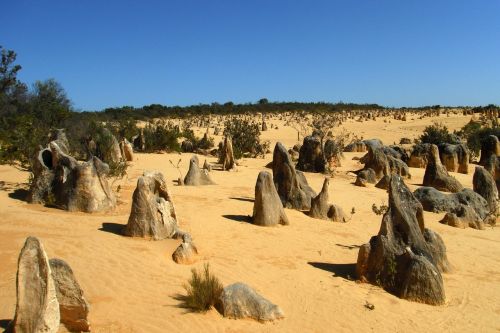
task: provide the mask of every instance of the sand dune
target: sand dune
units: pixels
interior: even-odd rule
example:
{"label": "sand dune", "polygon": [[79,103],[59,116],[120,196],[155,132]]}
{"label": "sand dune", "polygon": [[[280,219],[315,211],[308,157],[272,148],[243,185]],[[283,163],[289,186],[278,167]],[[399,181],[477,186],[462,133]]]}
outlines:
{"label": "sand dune", "polygon": [[[387,202],[387,193],[374,187],[360,188],[353,185],[355,176],[347,171],[359,169],[361,165],[352,158],[363,153],[345,153],[345,157],[330,184],[330,199],[349,213],[354,206],[356,212],[348,223],[334,223],[312,219],[301,212],[285,209],[291,225],[272,228],[259,227],[245,222],[252,213],[255,181],[258,174],[273,157],[269,153],[265,159],[243,159],[237,172],[212,171],[211,175],[217,185],[197,187],[174,187],[179,172],[168,163],[182,158],[181,171],[186,174],[190,154],[137,154],[126,178],[114,184],[114,188],[120,185],[119,204],[115,212],[98,214],[71,213],[56,209],[27,204],[22,198],[26,191],[27,173],[10,166],[0,166],[0,319],[3,327],[15,313],[15,280],[18,254],[27,235],[37,236],[42,241],[49,257],[63,257],[71,266],[91,306],[90,317],[93,332],[410,332],[500,332],[500,228],[488,228],[482,231],[454,228],[437,223],[444,214],[425,213],[426,226],[440,233],[446,245],[453,272],[444,275],[447,304],[438,307],[402,300],[375,286],[354,282],[354,267],[359,247],[379,231],[381,216],[376,216],[371,209],[372,204]],[[201,253],[202,260],[191,266],[178,265],[172,261],[171,255],[180,240],[149,241],[124,237],[119,234],[120,228],[127,223],[132,195],[138,176],[150,169],[160,170],[169,181],[181,227],[191,233]],[[191,313],[180,307],[175,295],[181,293],[193,267],[200,267],[208,261],[212,270],[225,285],[239,281],[247,283],[283,309],[286,319],[264,324],[248,320],[232,320],[224,318],[214,310],[204,314]],[[425,127],[438,118],[384,123],[381,119],[360,123],[348,120],[342,127],[365,138],[379,138],[389,145],[403,137],[416,138]],[[262,139],[282,142],[289,147],[297,142],[297,131],[273,119],[280,129],[263,132]],[[453,130],[462,126],[471,118],[463,116],[443,117],[440,120]],[[413,177],[407,183],[413,190],[422,183],[424,169],[409,168]],[[319,192],[324,175],[307,173],[306,177],[313,188]],[[465,187],[472,187],[472,171],[469,175],[453,174]],[[366,301],[375,304],[375,310],[364,308]],[[205,157],[199,156],[201,164]]]}

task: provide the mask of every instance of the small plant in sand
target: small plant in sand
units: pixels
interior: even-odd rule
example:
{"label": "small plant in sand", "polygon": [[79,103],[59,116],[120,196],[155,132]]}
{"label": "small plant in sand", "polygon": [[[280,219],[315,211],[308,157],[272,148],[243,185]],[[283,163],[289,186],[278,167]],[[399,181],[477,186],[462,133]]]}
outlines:
{"label": "small plant in sand", "polygon": [[219,302],[219,298],[223,290],[223,287],[220,281],[209,271],[209,263],[205,264],[202,272],[197,271],[196,269],[192,269],[192,275],[188,282],[184,287],[186,291],[187,295],[181,297],[185,307],[197,312],[203,312],[208,310]]}
{"label": "small plant in sand", "polygon": [[178,181],[179,185],[183,185],[181,184],[182,182],[182,173],[181,173],[179,165],[180,165],[181,161],[181,159],[180,158],[176,165],[171,161],[173,160],[169,160],[170,164],[175,168],[176,168],[179,174],[179,176]]}
{"label": "small plant in sand", "polygon": [[384,203],[383,203],[379,206],[377,206],[374,202],[372,206],[372,211],[377,215],[382,215],[386,213],[388,209],[388,206]]}

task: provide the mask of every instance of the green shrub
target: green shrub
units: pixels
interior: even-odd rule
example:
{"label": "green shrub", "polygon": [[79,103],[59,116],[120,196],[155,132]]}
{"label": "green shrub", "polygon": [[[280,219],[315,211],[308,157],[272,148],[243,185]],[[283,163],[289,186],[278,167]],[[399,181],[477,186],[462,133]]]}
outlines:
{"label": "green shrub", "polygon": [[500,137],[500,127],[482,127],[480,123],[476,122],[470,122],[460,129],[456,134],[467,141],[467,145],[469,149],[472,159],[475,159],[479,157],[481,147],[482,143],[488,136],[493,135]]}
{"label": "green shrub", "polygon": [[205,264],[204,267],[203,272],[199,272],[195,269],[192,269],[192,275],[188,282],[184,287],[187,294],[181,297],[185,307],[193,310],[199,312],[207,311],[218,303],[221,294],[223,290],[223,286],[216,276],[210,273],[209,268],[209,264]]}
{"label": "green shrub", "polygon": [[428,126],[424,129],[423,133],[420,137],[420,141],[423,143],[428,143],[437,145],[441,143],[447,143],[454,144],[459,143],[458,138],[453,134],[448,131],[447,127],[439,123],[435,123],[435,124]]}
{"label": "green shrub", "polygon": [[161,121],[154,124],[148,124],[144,129],[144,133],[146,146],[145,148],[146,152],[165,151],[180,151],[180,145],[178,139],[181,135],[179,129],[170,122],[161,122]]}
{"label": "green shrub", "polygon": [[233,151],[235,158],[238,159],[242,157],[244,153],[250,153],[255,156],[259,155],[263,150],[263,149],[260,143],[260,130],[258,124],[247,120],[237,119],[226,120],[225,125],[224,134],[225,136],[229,135],[232,139]]}

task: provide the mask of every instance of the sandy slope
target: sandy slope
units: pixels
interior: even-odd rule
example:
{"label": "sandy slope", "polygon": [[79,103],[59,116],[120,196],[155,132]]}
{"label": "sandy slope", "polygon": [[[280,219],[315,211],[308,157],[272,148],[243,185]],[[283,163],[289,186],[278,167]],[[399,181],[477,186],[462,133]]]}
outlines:
{"label": "sandy slope", "polygon": [[[146,169],[159,169],[172,182],[179,175],[169,162],[182,158],[182,171],[185,175],[189,154],[137,154],[127,180],[121,181],[121,205],[111,214],[77,214],[26,203],[19,199],[24,193],[27,174],[7,166],[0,166],[0,319],[2,327],[13,316],[15,307],[15,278],[18,253],[26,237],[32,235],[41,238],[49,257],[61,257],[71,265],[91,305],[90,318],[94,332],[358,332],[500,331],[500,231],[497,227],[480,231],[469,229],[462,230],[438,224],[442,214],[425,213],[426,225],[441,234],[447,246],[449,259],[454,268],[453,273],[444,275],[447,302],[444,306],[436,307],[401,300],[372,285],[357,283],[351,279],[358,252],[357,247],[378,232],[381,217],[372,214],[371,205],[387,202],[387,192],[373,187],[361,188],[353,186],[354,176],[346,172],[361,167],[353,158],[361,153],[346,153],[345,159],[331,183],[331,201],[340,204],[347,213],[354,207],[356,212],[348,224],[334,223],[312,219],[300,212],[286,209],[291,226],[271,228],[257,227],[245,222],[252,211],[256,176],[271,159],[245,159],[237,172],[212,171],[212,176],[218,185],[194,188],[171,186],[181,227],[191,232],[204,259],[192,266],[176,265],[170,257],[179,240],[149,241],[127,238],[117,234],[119,227],[127,223],[131,197],[138,176]],[[183,292],[182,284],[189,278],[191,267],[202,267],[204,262],[209,262],[213,271],[226,284],[242,281],[251,285],[284,310],[286,318],[277,322],[261,324],[253,321],[224,319],[214,310],[204,314],[190,313],[180,307],[174,296]],[[348,122],[345,127],[366,137],[379,137],[387,143],[397,142],[401,136],[416,137],[431,119],[385,123],[380,120],[362,123]],[[280,140],[289,146],[296,143],[296,131],[281,125],[279,129],[263,132],[263,139]],[[468,117],[440,118],[453,129],[463,126]],[[411,169],[413,177],[408,183],[413,189],[422,182],[423,169]],[[324,176],[317,174],[306,174],[313,188],[319,191]],[[472,175],[454,174],[465,186],[471,187]],[[372,312],[363,307],[367,301],[376,306]]]}

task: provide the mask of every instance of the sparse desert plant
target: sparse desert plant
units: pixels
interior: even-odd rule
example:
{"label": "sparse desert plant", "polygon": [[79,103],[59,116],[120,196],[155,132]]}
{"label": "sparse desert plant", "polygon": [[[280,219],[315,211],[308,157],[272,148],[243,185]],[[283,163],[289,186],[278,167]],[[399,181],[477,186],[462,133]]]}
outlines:
{"label": "sparse desert plant", "polygon": [[448,128],[444,125],[440,123],[435,123],[435,124],[428,126],[424,129],[423,133],[420,137],[420,142],[424,143],[428,143],[437,145],[441,143],[446,143],[455,144],[459,143],[459,139],[455,134],[449,133]]}
{"label": "sparse desert plant", "polygon": [[379,206],[377,206],[374,202],[372,205],[372,211],[377,215],[381,215],[385,214],[388,210],[389,207],[384,203],[383,203]]}
{"label": "sparse desert plant", "polygon": [[186,295],[179,297],[182,302],[183,300],[183,306],[197,312],[203,312],[208,310],[219,302],[220,296],[223,290],[223,284],[210,272],[209,263],[205,264],[202,272],[197,271],[196,269],[192,269],[192,275],[187,284],[183,285],[186,291]]}
{"label": "sparse desert plant", "polygon": [[231,136],[234,156],[237,160],[242,157],[244,153],[249,153],[253,156],[257,156],[262,149],[260,142],[260,131],[259,126],[257,123],[242,119],[235,118],[225,121],[224,136]]}

